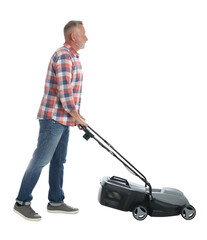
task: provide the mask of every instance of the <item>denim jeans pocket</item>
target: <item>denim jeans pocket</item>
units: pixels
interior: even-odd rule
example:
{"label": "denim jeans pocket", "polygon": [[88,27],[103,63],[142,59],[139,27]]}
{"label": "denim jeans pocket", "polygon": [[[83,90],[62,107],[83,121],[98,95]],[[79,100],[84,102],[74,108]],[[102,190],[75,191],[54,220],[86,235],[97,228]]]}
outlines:
{"label": "denim jeans pocket", "polygon": [[39,120],[40,126],[39,134],[40,133],[46,133],[44,132],[50,133],[54,135],[56,135],[56,133],[60,133],[60,131],[63,131],[66,126],[63,125],[52,119],[46,119],[44,120]]}
{"label": "denim jeans pocket", "polygon": [[52,135],[62,135],[62,134],[67,127],[68,126],[65,126],[54,120],[51,120],[50,125],[50,130]]}

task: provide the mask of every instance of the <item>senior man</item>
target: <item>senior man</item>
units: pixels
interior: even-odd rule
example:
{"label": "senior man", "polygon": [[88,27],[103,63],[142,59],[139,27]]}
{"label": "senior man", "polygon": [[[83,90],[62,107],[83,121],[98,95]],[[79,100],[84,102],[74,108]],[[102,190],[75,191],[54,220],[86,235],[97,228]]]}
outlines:
{"label": "senior man", "polygon": [[76,125],[81,129],[80,125],[87,127],[85,120],[80,114],[80,109],[82,86],[83,74],[78,52],[81,49],[83,49],[87,40],[84,27],[82,21],[69,21],[64,28],[64,32],[65,42],[63,46],[55,51],[50,61],[46,78],[43,98],[39,109],[38,116],[40,126],[37,147],[23,177],[19,192],[14,207],[14,211],[26,219],[36,221],[41,220],[41,216],[32,209],[31,202],[33,198],[32,193],[40,176],[43,167],[49,163],[49,192],[48,196],[49,202],[47,208],[48,212],[73,213],[80,211],[76,208],[71,207],[64,203],[63,180],[64,164],[66,160],[68,141],[69,137],[70,127]]}

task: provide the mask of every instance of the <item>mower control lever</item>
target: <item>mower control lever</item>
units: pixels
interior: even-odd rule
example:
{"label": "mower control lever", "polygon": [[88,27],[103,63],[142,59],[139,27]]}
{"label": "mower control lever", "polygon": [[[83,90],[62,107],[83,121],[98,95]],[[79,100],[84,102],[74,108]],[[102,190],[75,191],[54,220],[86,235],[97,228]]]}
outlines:
{"label": "mower control lever", "polygon": [[83,129],[85,133],[83,137],[84,139],[88,141],[90,138],[94,138],[94,136],[87,128],[82,125],[80,125],[82,129]]}

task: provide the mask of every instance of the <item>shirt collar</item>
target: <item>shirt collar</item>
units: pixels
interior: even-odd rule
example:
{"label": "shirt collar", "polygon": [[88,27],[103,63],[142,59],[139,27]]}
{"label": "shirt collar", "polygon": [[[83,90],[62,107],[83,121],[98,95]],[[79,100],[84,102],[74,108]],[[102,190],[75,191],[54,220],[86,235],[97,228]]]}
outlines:
{"label": "shirt collar", "polygon": [[70,52],[70,54],[71,52],[74,56],[79,57],[79,53],[78,52],[74,50],[75,49],[71,47],[68,43],[64,43],[64,47],[66,47]]}

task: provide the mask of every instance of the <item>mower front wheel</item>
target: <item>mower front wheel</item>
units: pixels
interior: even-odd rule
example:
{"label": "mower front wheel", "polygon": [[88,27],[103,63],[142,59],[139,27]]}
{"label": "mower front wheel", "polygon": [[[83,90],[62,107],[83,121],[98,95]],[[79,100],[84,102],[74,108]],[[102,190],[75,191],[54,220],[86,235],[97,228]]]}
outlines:
{"label": "mower front wheel", "polygon": [[189,206],[185,206],[182,210],[181,215],[185,220],[191,220],[195,217],[196,213],[196,212],[195,208],[191,205],[187,205]]}

